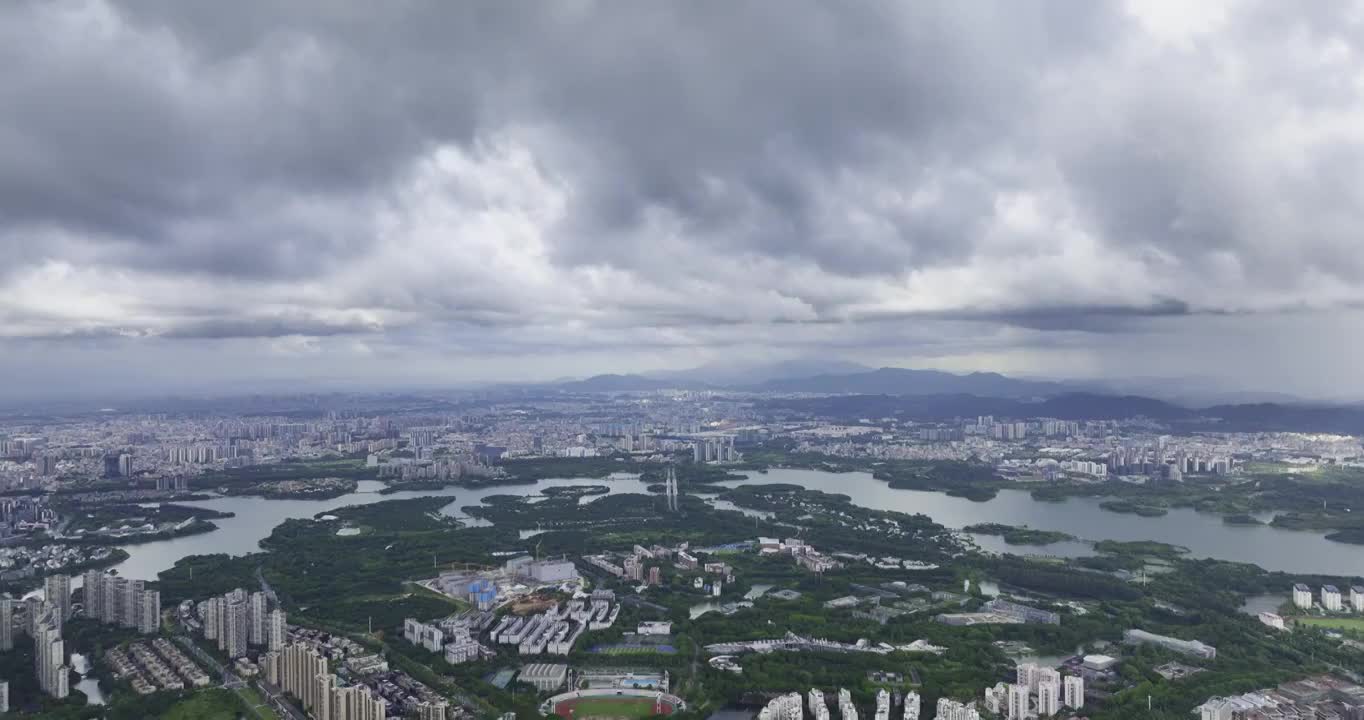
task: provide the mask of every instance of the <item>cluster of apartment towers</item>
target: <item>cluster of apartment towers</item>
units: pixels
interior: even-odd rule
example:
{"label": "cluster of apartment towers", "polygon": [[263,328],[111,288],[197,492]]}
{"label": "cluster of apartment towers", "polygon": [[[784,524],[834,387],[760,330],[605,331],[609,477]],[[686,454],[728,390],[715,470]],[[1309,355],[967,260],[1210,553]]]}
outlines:
{"label": "cluster of apartment towers", "polygon": [[219,649],[232,659],[244,657],[248,650],[248,645],[263,646],[272,651],[281,649],[287,641],[285,612],[277,607],[271,611],[266,593],[259,591],[248,594],[245,590],[238,588],[222,596],[210,598],[199,603],[196,610],[202,622],[204,639],[216,641]]}
{"label": "cluster of apartment towers", "polygon": [[[798,693],[792,692],[773,699],[759,712],[758,720],[803,720],[806,707],[814,720],[830,720],[830,711],[822,691],[812,688],[804,698]],[[840,689],[837,696],[837,706],[842,720],[858,720],[858,712],[852,700],[851,693],[845,689]],[[916,692],[910,691],[903,697],[903,720],[918,720],[920,714],[921,698]],[[875,720],[890,720],[892,701],[890,693],[883,688],[877,693]]]}
{"label": "cluster of apartment towers", "polygon": [[[1065,708],[1077,710],[1084,706],[1084,679],[1078,676],[1063,676],[1056,670],[1025,662],[1017,666],[1017,683],[1000,683],[985,690],[985,707],[990,713],[1011,720],[1057,716]],[[814,720],[829,720],[830,712],[821,690],[811,689],[803,702],[799,693],[789,693],[773,699],[759,713],[758,720],[803,720],[806,707]],[[946,698],[939,698],[935,720],[980,720],[981,714],[974,702],[965,703]],[[858,712],[847,689],[839,689],[837,704],[841,720],[857,720]],[[903,700],[903,720],[919,720],[921,697],[913,691],[906,693]],[[890,693],[883,689],[878,692],[874,720],[889,720],[892,706]]]}
{"label": "cluster of apartment towers", "polygon": [[[14,612],[21,603],[25,606],[27,621],[20,629],[32,637],[35,644],[35,674],[40,690],[52,697],[60,699],[68,697],[70,667],[62,634],[65,624],[73,615],[71,576],[58,574],[45,577],[43,597],[33,596],[21,601],[7,598],[0,599],[0,652],[14,649],[15,636]],[[109,624],[117,624],[147,634],[156,633],[160,622],[160,592],[145,589],[142,581],[110,576],[98,571],[90,571],[83,575],[85,591],[84,616]]]}
{"label": "cluster of apartment towers", "polygon": [[313,716],[341,720],[385,720],[387,709],[386,703],[363,684],[337,688],[337,677],[327,670],[327,657],[306,645],[296,644],[266,653],[261,668],[267,682],[296,697]]}
{"label": "cluster of apartment towers", "polygon": [[[1031,663],[1017,665],[1017,681],[1013,684],[1000,683],[985,690],[985,706],[992,714],[1005,716],[1008,720],[1021,720],[1025,718],[1057,716],[1062,708],[1079,709],[1084,706],[1084,679],[1079,676],[1063,676],[1055,669],[1043,667]],[[979,716],[973,707],[963,716],[943,717],[943,703],[939,702],[939,720],[976,720]]]}
{"label": "cluster of apartment towers", "polygon": [[[386,720],[386,702],[362,684],[340,687],[337,676],[329,672],[327,656],[299,642],[265,653],[262,657],[262,671],[265,680],[300,700],[305,710],[314,717],[336,720]],[[421,718],[442,717],[446,706],[435,707],[425,704],[420,710]]]}

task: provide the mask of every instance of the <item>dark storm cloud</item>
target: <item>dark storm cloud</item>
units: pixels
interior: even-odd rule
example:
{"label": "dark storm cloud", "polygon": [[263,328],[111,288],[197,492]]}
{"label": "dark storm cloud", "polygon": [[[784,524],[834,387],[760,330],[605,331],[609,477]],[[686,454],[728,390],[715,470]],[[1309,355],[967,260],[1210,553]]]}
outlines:
{"label": "dark storm cloud", "polygon": [[[1028,108],[1030,75],[1054,60],[1102,42],[1103,11],[1088,3],[1013,3],[1004,12],[872,4],[834,9],[826,5],[583,3],[546,9],[526,4],[408,3],[400,7],[327,3],[130,3],[113,5],[114,20],[69,20],[70,27],[124,21],[105,57],[91,57],[100,47],[46,49],[41,38],[55,11],[38,3],[11,9],[9,67],[27,81],[6,88],[14,150],[0,172],[0,208],[11,222],[51,223],[148,245],[148,253],[127,260],[244,274],[297,273],[298,261],[274,251],[278,242],[303,242],[302,251],[324,259],[359,242],[301,226],[252,228],[251,216],[281,214],[270,198],[317,194],[343,204],[391,181],[391,174],[432,143],[468,144],[476,134],[516,124],[548,124],[568,148],[543,148],[575,156],[576,204],[570,226],[553,248],[559,262],[647,262],[634,230],[647,210],[666,210],[708,251],[803,257],[852,274],[886,271],[916,260],[967,254],[975,212],[949,207],[919,217],[885,218],[888,241],[870,242],[819,219],[821,178],[871,169],[886,160],[909,167],[970,163],[977,149],[1008,141],[1010,116]],[[985,188],[960,188],[963,209],[979,203]],[[97,16],[101,5],[72,3],[63,9]]]}
{"label": "dark storm cloud", "polygon": [[1116,3],[1023,1],[1002,3],[624,2],[516,3],[108,0],[24,1],[0,9],[0,252],[0,317],[14,318],[8,338],[86,333],[196,341],[307,338],[405,343],[401,328],[419,328],[463,346],[621,344],[719,347],[759,336],[774,346],[795,339],[822,347],[882,343],[888,323],[965,323],[993,351],[1010,330],[1122,334],[1153,318],[1348,306],[1363,300],[1364,102],[1359,86],[1362,15],[1338,3],[1233,2],[1222,21],[1190,38],[1163,34]]}
{"label": "dark storm cloud", "polygon": [[328,322],[320,319],[303,317],[272,317],[268,318],[227,318],[202,320],[181,324],[160,336],[176,339],[274,338],[294,336],[325,337],[341,335],[373,333],[382,330],[382,326],[361,321]]}
{"label": "dark storm cloud", "polygon": [[956,312],[939,314],[941,318],[1005,324],[1036,330],[1049,331],[1058,330],[1100,333],[1119,333],[1131,330],[1133,325],[1151,318],[1166,318],[1190,315],[1190,305],[1177,299],[1167,298],[1147,306],[1115,305],[1032,307],[994,312]]}

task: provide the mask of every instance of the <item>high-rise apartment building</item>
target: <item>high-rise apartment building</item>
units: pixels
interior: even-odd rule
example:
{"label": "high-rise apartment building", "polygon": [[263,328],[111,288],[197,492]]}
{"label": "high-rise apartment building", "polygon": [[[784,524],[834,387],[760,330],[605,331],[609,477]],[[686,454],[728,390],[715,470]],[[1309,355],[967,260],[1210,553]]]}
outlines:
{"label": "high-rise apartment building", "polygon": [[83,575],[83,613],[85,617],[97,620],[102,620],[104,599],[104,579],[106,574],[98,570],[88,570]]}
{"label": "high-rise apartment building", "polygon": [[65,646],[61,636],[61,627],[59,611],[54,605],[44,603],[39,615],[35,620],[33,634],[35,645],[35,674],[40,688],[51,697],[63,699],[69,695],[69,677],[70,669],[66,662]]}
{"label": "high-rise apartment building", "polygon": [[249,619],[248,603],[245,598],[239,598],[230,599],[225,606],[224,621],[219,641],[220,648],[231,658],[238,658],[246,655],[249,637],[248,619]]}
{"label": "high-rise apartment building", "polygon": [[138,627],[138,621],[141,595],[144,591],[144,581],[137,579],[131,579],[124,582],[122,586],[123,594],[120,622],[124,627],[133,628]]}
{"label": "high-rise apartment building", "polygon": [[337,681],[336,676],[328,673],[315,676],[311,681],[312,689],[310,695],[313,703],[310,707],[305,700],[305,707],[315,718],[328,718],[332,720],[336,720],[333,709],[333,702]]}
{"label": "high-rise apartment building", "polygon": [[347,687],[333,689],[332,694],[332,715],[335,720],[385,720],[386,712],[386,705],[383,699],[375,696],[369,688],[363,685],[355,685]]}
{"label": "high-rise apartment building", "polygon": [[1083,677],[1077,676],[1068,676],[1064,678],[1064,702],[1065,706],[1073,709],[1081,709],[1084,705],[1084,681]]}
{"label": "high-rise apartment building", "polygon": [[14,649],[14,607],[18,601],[8,598],[0,598],[0,651],[9,651]]}
{"label": "high-rise apartment building", "polygon": [[1037,694],[1038,715],[1046,717],[1055,716],[1059,712],[1061,704],[1060,699],[1061,690],[1060,683],[1054,680],[1044,680],[1039,683]]}
{"label": "high-rise apartment building", "polygon": [[305,708],[310,710],[320,703],[316,678],[329,675],[327,659],[303,644],[286,645],[282,650],[269,652],[266,656],[266,678],[281,689],[299,699]]}
{"label": "high-rise apartment building", "polygon": [[1007,716],[1008,720],[1022,720],[1029,715],[1030,707],[1030,696],[1029,687],[1025,684],[1020,683],[1009,686],[1008,695]]}
{"label": "high-rise apartment building", "polygon": [[136,625],[139,632],[143,634],[154,634],[160,629],[161,616],[160,591],[142,590],[138,596],[137,603],[137,621]]}
{"label": "high-rise apartment building", "polygon": [[103,582],[103,598],[100,619],[104,624],[116,624],[120,622],[123,616],[123,606],[125,595],[124,589],[127,582],[126,578],[106,576]]}
{"label": "high-rise apartment building", "polygon": [[223,602],[222,598],[214,597],[201,602],[198,606],[205,639],[218,641],[221,633],[220,623],[221,619],[221,612],[219,607]]}
{"label": "high-rise apartment building", "polygon": [[135,629],[144,634],[156,633],[160,626],[160,592],[146,590],[144,581],[113,576],[97,571],[89,571],[83,574],[83,612],[86,618],[96,619],[105,624],[116,624]]}
{"label": "high-rise apartment building", "polygon": [[53,605],[61,615],[64,622],[72,617],[71,610],[72,606],[71,597],[70,577],[62,574],[55,574],[44,577],[44,595],[47,601]]}
{"label": "high-rise apartment building", "polygon": [[247,609],[248,639],[249,644],[258,646],[267,644],[267,630],[268,608],[267,598],[264,592],[257,592],[250,594]]}
{"label": "high-rise apartment building", "polygon": [[1016,666],[1016,684],[1026,687],[1030,693],[1035,691],[1040,678],[1040,669],[1035,663],[1023,663]]}
{"label": "high-rise apartment building", "polygon": [[269,613],[267,627],[267,645],[269,650],[273,651],[281,649],[287,641],[286,616],[283,610],[277,608]]}

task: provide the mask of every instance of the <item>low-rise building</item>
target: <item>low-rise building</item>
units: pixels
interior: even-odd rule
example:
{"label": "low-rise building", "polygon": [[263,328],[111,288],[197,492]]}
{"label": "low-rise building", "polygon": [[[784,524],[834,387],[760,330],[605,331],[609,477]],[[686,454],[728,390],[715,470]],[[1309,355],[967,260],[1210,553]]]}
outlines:
{"label": "low-rise building", "polygon": [[637,627],[637,633],[641,635],[652,635],[667,636],[671,634],[672,623],[669,621],[646,621],[640,623]]}
{"label": "low-rise building", "polygon": [[521,671],[518,679],[533,686],[541,692],[553,692],[564,686],[567,680],[568,668],[567,664],[549,663],[535,663],[524,666]]}
{"label": "low-rise building", "polygon": [[1180,653],[1210,660],[1216,658],[1216,648],[1196,640],[1186,640],[1160,635],[1137,629],[1129,629],[1124,634],[1124,641],[1130,644],[1155,644]]}

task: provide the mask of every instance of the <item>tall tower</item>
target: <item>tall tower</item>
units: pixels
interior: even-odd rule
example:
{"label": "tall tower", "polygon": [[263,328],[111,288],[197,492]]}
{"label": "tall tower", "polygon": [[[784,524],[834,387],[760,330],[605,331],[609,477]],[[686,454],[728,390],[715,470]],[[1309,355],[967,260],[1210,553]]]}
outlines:
{"label": "tall tower", "polygon": [[160,629],[161,619],[161,607],[159,591],[144,590],[139,593],[138,602],[138,615],[137,630],[143,634],[154,634]]}
{"label": "tall tower", "polygon": [[88,570],[83,575],[83,613],[85,617],[103,621],[104,588],[105,580],[107,576],[99,570]]}
{"label": "tall tower", "polygon": [[1008,686],[1008,709],[1007,716],[1009,720],[1022,720],[1028,715],[1030,708],[1030,694],[1028,686],[1022,683]]}
{"label": "tall tower", "polygon": [[65,646],[61,636],[59,612],[55,606],[47,605],[34,625],[35,657],[35,675],[41,689],[50,696],[59,699],[65,698],[69,693],[69,668],[66,664]]}
{"label": "tall tower", "polygon": [[236,598],[229,601],[226,606],[226,621],[222,641],[223,648],[229,658],[237,658],[246,655],[249,637],[248,618],[248,604],[245,599]]}
{"label": "tall tower", "polygon": [[286,641],[286,618],[285,613],[282,609],[276,608],[269,613],[267,632],[267,637],[268,649],[272,651],[280,650],[284,645]]}
{"label": "tall tower", "polygon": [[123,586],[123,597],[120,609],[122,614],[120,618],[122,626],[130,628],[137,628],[139,624],[140,602],[144,589],[144,581],[139,579],[126,580]]}
{"label": "tall tower", "polygon": [[668,465],[665,478],[665,491],[667,495],[668,507],[669,511],[675,512],[679,510],[677,480],[674,466]]}
{"label": "tall tower", "polygon": [[267,627],[267,598],[263,592],[258,591],[250,594],[248,610],[248,642],[252,645],[265,645],[267,641],[266,633]]}
{"label": "tall tower", "polygon": [[44,577],[44,591],[46,599],[57,609],[64,621],[70,619],[72,614],[71,609],[72,605],[71,599],[70,576],[58,574]]}
{"label": "tall tower", "polygon": [[0,598],[0,651],[6,651],[13,650],[14,644],[13,611],[16,601],[9,598]]}
{"label": "tall tower", "polygon": [[1066,706],[1075,709],[1081,709],[1084,705],[1084,678],[1077,676],[1068,676],[1064,678],[1064,702]]}
{"label": "tall tower", "polygon": [[1039,683],[1037,695],[1038,715],[1050,717],[1058,714],[1060,707],[1060,696],[1061,688],[1059,682],[1052,680],[1044,680]]}

